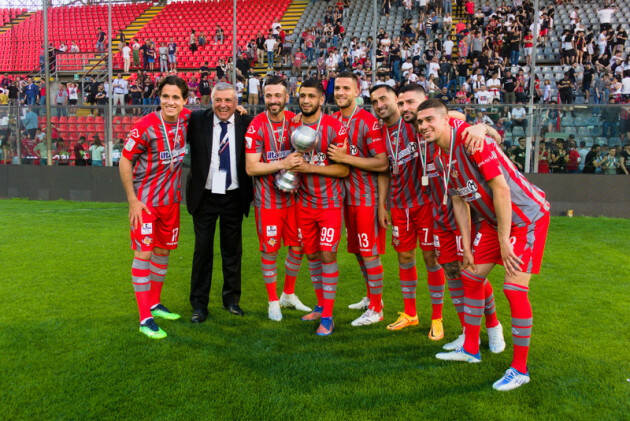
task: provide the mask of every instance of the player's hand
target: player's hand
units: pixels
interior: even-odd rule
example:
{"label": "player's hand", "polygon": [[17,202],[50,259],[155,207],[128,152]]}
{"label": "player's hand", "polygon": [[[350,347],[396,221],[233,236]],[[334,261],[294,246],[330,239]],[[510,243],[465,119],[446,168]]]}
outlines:
{"label": "player's hand", "polygon": [[482,150],[485,140],[486,132],[486,128],[484,124],[479,124],[467,127],[462,133],[467,152],[471,154]]}
{"label": "player's hand", "polygon": [[237,105],[235,109],[239,114],[240,115],[248,115],[248,111],[241,105]]}
{"label": "player's hand", "polygon": [[292,171],[300,173],[311,173],[312,171],[311,166],[312,165],[303,160],[299,165],[297,165],[291,169]]}
{"label": "player's hand", "polygon": [[151,214],[147,206],[139,200],[135,199],[129,203],[129,214],[130,224],[132,229],[136,229],[142,222],[142,211],[144,211],[148,214]]}
{"label": "player's hand", "polygon": [[476,267],[474,263],[474,258],[471,250],[464,250],[463,253],[463,257],[461,270],[469,269],[472,273],[476,271]]}
{"label": "player's hand", "polygon": [[292,170],[296,167],[299,166],[305,162],[301,153],[297,152],[292,152],[294,153],[289,154],[286,158],[282,160],[282,168],[286,170]]}
{"label": "player's hand", "polygon": [[521,271],[520,267],[524,262],[514,253],[512,243],[509,240],[505,241],[500,241],[501,255],[504,267],[508,276],[514,276]]}
{"label": "player's hand", "polygon": [[391,221],[389,213],[384,207],[380,206],[378,208],[378,217],[379,223],[382,228],[386,229],[391,226]]}
{"label": "player's hand", "polygon": [[327,151],[327,154],[330,159],[338,163],[345,163],[345,159],[348,157],[347,150],[347,142],[344,142],[344,145],[341,147],[336,146],[338,145],[332,144],[330,145]]}
{"label": "player's hand", "polygon": [[302,118],[302,113],[300,112],[293,117],[291,121],[294,123],[300,123]]}

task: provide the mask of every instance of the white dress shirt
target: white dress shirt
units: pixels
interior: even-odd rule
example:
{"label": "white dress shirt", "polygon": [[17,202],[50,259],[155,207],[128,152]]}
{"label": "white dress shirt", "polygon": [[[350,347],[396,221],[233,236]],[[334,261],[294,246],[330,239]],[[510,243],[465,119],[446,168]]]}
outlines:
{"label": "white dress shirt", "polygon": [[[213,119],[212,151],[210,167],[205,187],[207,190],[211,190],[214,193],[222,193],[221,191],[213,188],[212,180],[215,174],[219,172],[220,163],[219,154],[219,149],[221,129],[220,122],[222,121],[214,114]],[[231,179],[231,183],[227,188],[227,190],[233,190],[239,187],[237,171],[237,166],[235,144],[234,114],[227,120],[228,124],[228,129],[227,134],[229,138],[230,167]]]}

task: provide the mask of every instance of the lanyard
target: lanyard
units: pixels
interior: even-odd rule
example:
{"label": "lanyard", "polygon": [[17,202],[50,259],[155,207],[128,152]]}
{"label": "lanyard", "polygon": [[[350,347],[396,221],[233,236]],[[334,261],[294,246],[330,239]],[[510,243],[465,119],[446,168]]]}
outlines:
{"label": "lanyard", "polygon": [[422,148],[419,148],[419,153],[422,166],[423,170],[422,181],[422,186],[428,186],[427,169],[426,165],[427,161],[427,141],[423,139],[424,147],[422,152]]}
{"label": "lanyard", "polygon": [[[173,168],[173,160],[174,158],[172,154],[172,150],[168,136],[168,132],[163,118],[160,110],[159,116],[166,140],[167,146],[169,152],[170,160],[169,168],[172,172]],[[178,146],[180,120],[178,115],[176,129],[173,141],[174,148]]]}
{"label": "lanyard", "polygon": [[455,140],[455,129],[453,128],[451,132],[451,140],[450,145],[446,176],[442,178],[444,182],[444,194],[442,203],[445,207],[447,205],[448,191],[448,187],[450,179],[452,166],[452,159],[453,151]]}
{"label": "lanyard", "polygon": [[281,130],[279,137],[279,141],[278,139],[276,139],[275,133],[272,122],[270,120],[268,112],[266,114],[273,141],[276,148],[276,152],[281,153],[284,136],[285,128],[285,116],[283,111],[282,127]]}
{"label": "lanyard", "polygon": [[398,123],[398,127],[396,135],[396,148],[395,153],[392,145],[389,133],[389,128],[386,128],[387,142],[391,152],[393,159],[393,174],[398,174],[398,157],[399,149],[400,141],[399,143],[400,136],[400,132],[402,125],[402,116]]}
{"label": "lanyard", "polygon": [[[319,132],[321,124],[321,121],[323,116],[323,112],[322,112],[318,121],[317,126],[315,130],[317,134],[318,137],[320,137]],[[309,151],[309,157],[308,162],[312,164],[313,162],[313,152],[315,149],[314,147],[313,149],[310,153]],[[302,125],[306,125],[303,122],[302,120]]]}
{"label": "lanyard", "polygon": [[347,131],[348,129],[352,119],[354,116],[358,108],[358,107],[355,102],[355,106],[346,124],[345,122],[344,124],[343,117],[340,110],[339,120]]}

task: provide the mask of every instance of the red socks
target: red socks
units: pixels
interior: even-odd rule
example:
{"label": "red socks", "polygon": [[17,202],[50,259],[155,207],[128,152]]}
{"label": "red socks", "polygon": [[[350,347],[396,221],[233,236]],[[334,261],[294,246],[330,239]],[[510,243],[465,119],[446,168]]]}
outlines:
{"label": "red socks", "polygon": [[499,324],[499,320],[497,319],[495,303],[492,286],[490,282],[486,279],[484,283],[485,306],[484,311],[486,328],[491,328],[495,327]]}
{"label": "red socks", "polygon": [[454,279],[448,279],[448,287],[451,297],[452,302],[454,306],[463,329],[465,325],[464,318],[464,288],[462,282],[460,278],[456,278]]}
{"label": "red socks", "polygon": [[150,260],[146,260],[138,258],[134,258],[133,260],[131,272],[132,276],[132,281],[139,311],[139,318],[141,323],[147,319],[152,318],[150,310],[151,305],[150,304],[151,283],[150,276]]}
{"label": "red socks", "polygon": [[302,259],[302,253],[289,248],[288,251],[285,262],[285,277],[283,293],[287,294],[294,294],[296,281],[299,272]]}
{"label": "red socks", "polygon": [[416,290],[418,278],[416,270],[415,261],[408,263],[399,263],[399,270],[400,284],[402,292],[404,304],[404,312],[408,315],[412,317],[416,316]]}
{"label": "red socks", "polygon": [[528,287],[510,283],[504,283],[504,292],[510,304],[512,320],[512,332],[514,351],[513,360],[511,366],[522,373],[527,373],[527,361],[531,334],[533,323],[532,310],[530,302],[528,298]]}
{"label": "red socks", "polygon": [[368,296],[370,300],[369,308],[370,308],[374,311],[378,312],[382,311],[382,293],[384,272],[380,257],[377,256],[375,259],[369,260],[364,262],[366,273],[366,282],[368,290]]}
{"label": "red socks", "polygon": [[273,254],[263,253],[261,255],[261,266],[263,277],[267,291],[268,295],[268,301],[277,301],[278,299],[276,291],[277,271],[277,267],[276,263],[277,255]]}
{"label": "red socks", "polygon": [[168,267],[169,255],[159,255],[152,253],[151,257],[150,266],[151,287],[150,292],[150,308],[152,308],[161,302],[161,293]]}
{"label": "red socks", "polygon": [[309,271],[314,289],[317,299],[317,306],[323,307],[323,302],[322,279],[322,265],[321,260],[317,259],[318,260],[309,260],[308,264],[309,268]]}
{"label": "red socks", "polygon": [[442,319],[442,315],[445,281],[445,274],[443,269],[440,265],[427,268],[428,282],[428,287],[430,294],[432,306],[432,313],[431,320]]}
{"label": "red socks", "polygon": [[321,279],[323,294],[323,308],[322,317],[332,317],[335,299],[339,273],[338,272],[338,266],[336,261],[329,263],[322,263],[321,275]]}
{"label": "red socks", "polygon": [[484,311],[485,304],[484,289],[483,284],[485,279],[477,276],[465,270],[461,272],[461,276],[464,288],[465,334],[464,350],[471,354],[477,354],[479,351],[479,340],[481,321]]}

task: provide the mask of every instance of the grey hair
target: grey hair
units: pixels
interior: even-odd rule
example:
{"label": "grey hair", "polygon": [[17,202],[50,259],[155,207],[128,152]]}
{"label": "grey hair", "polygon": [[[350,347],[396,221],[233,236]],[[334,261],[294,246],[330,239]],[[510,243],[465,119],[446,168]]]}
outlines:
{"label": "grey hair", "polygon": [[213,88],[211,94],[211,99],[214,100],[215,95],[217,91],[223,91],[232,90],[235,101],[237,97],[235,88],[233,85],[226,82],[218,82]]}

